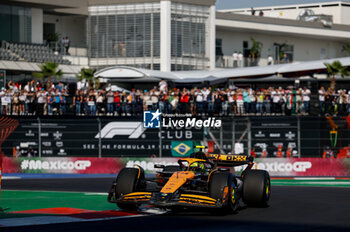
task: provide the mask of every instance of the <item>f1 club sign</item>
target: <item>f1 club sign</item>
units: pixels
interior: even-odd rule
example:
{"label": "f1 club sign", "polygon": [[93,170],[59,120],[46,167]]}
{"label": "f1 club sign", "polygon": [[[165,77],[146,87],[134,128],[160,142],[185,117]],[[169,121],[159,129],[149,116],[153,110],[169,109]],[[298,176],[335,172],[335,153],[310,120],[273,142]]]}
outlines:
{"label": "f1 club sign", "polygon": [[[55,173],[78,174],[117,174],[124,166],[131,167],[137,165],[141,166],[145,170],[146,174],[153,174],[158,170],[154,168],[154,164],[172,165],[176,165],[178,158],[86,158],[52,158],[32,159],[8,157],[4,157],[3,162],[3,173]],[[350,176],[350,159],[333,159],[311,158],[267,158],[263,159],[256,159],[254,168],[265,170],[269,172],[271,176]],[[241,172],[246,167],[234,167],[237,173]]]}

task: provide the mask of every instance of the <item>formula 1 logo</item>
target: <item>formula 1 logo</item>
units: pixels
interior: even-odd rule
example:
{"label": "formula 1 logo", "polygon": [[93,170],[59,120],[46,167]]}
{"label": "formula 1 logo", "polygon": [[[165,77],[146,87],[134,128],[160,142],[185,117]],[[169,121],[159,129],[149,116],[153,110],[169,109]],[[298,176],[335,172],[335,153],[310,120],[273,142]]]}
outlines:
{"label": "formula 1 logo", "polygon": [[161,124],[161,118],[160,116],[161,114],[158,109],[157,111],[145,111],[143,115],[143,127],[146,128],[160,128]]}
{"label": "formula 1 logo", "polygon": [[101,138],[106,138],[110,139],[114,137],[115,136],[130,136],[127,138],[132,139],[136,139],[140,137],[144,132],[146,129],[142,126],[142,122],[132,122],[127,121],[123,122],[111,122],[105,125],[101,131],[101,132],[96,134],[95,139],[98,139],[101,135]]}

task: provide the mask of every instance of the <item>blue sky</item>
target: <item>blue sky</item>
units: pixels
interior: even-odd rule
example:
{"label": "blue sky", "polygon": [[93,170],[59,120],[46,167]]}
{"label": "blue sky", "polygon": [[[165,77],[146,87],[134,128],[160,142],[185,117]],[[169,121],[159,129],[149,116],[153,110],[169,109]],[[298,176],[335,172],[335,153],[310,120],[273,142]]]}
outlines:
{"label": "blue sky", "polygon": [[[298,4],[311,3],[330,2],[334,2],[331,0],[242,0],[217,0],[216,6],[218,10],[223,9],[244,8],[267,6],[276,6],[283,5]],[[350,2],[350,0],[343,0],[343,2]]]}

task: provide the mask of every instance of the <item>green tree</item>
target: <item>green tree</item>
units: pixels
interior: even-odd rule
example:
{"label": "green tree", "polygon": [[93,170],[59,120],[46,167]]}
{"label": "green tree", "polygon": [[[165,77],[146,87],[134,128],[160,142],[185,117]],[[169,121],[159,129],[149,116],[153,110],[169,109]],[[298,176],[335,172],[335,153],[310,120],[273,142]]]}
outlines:
{"label": "green tree", "polygon": [[261,56],[261,52],[263,47],[263,43],[260,42],[251,37],[252,45],[251,50],[250,48],[250,52],[252,59],[253,64],[256,65],[256,61],[258,60],[255,60]]}
{"label": "green tree", "polygon": [[47,90],[51,88],[52,84],[51,77],[61,78],[62,74],[62,70],[58,69],[59,64],[48,62],[44,63],[46,64],[40,66],[41,72],[37,72],[33,73],[33,76],[37,78],[40,78],[44,80],[47,78],[46,81],[46,88]]}
{"label": "green tree", "polygon": [[88,88],[89,90],[93,88],[93,87],[98,88],[99,88],[100,83],[99,79],[100,78],[95,76],[96,70],[97,69],[93,69],[89,68],[89,69],[82,68],[80,72],[76,75],[76,79],[77,77],[78,81],[81,81],[86,80],[88,83]]}
{"label": "green tree", "polygon": [[350,55],[350,43],[346,43],[348,44],[344,45],[342,50],[345,51]]}
{"label": "green tree", "polygon": [[349,76],[349,73],[346,66],[345,68],[341,63],[340,61],[334,61],[334,62],[330,64],[331,63],[324,63],[327,69],[327,74],[328,78],[331,78],[331,86],[330,86],[332,90],[334,90],[336,85],[335,75],[340,75],[343,79],[345,76]]}

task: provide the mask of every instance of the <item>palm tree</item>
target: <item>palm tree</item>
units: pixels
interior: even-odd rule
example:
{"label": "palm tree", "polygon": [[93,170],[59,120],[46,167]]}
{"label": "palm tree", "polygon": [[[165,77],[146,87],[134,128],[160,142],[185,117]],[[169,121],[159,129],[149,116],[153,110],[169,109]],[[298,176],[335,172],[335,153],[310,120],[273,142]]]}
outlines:
{"label": "palm tree", "polygon": [[348,44],[344,45],[342,50],[345,51],[350,55],[350,43],[346,43]]}
{"label": "palm tree", "polygon": [[349,76],[349,71],[348,73],[347,67],[342,66],[341,62],[339,61],[334,61],[332,64],[328,63],[324,63],[327,69],[327,74],[328,78],[331,78],[331,86],[330,86],[332,90],[334,90],[336,85],[335,77],[336,75],[340,75],[343,79],[345,76]]}
{"label": "palm tree", "polygon": [[98,88],[100,83],[99,78],[100,77],[95,77],[96,69],[88,69],[82,68],[80,72],[76,75],[76,79],[77,77],[78,81],[81,81],[86,80],[88,83],[88,90],[89,90],[95,86],[97,88]]}
{"label": "palm tree", "polygon": [[259,57],[261,55],[262,47],[263,49],[263,44],[260,42],[251,37],[252,45],[250,52],[252,59],[252,61],[255,65],[255,59]]}
{"label": "palm tree", "polygon": [[33,73],[33,76],[39,78],[43,79],[47,78],[46,84],[46,88],[47,90],[51,88],[52,84],[51,77],[55,77],[60,78],[62,75],[62,71],[59,69],[58,68],[59,64],[48,62],[44,63],[46,64],[40,66],[41,72],[37,72]]}

